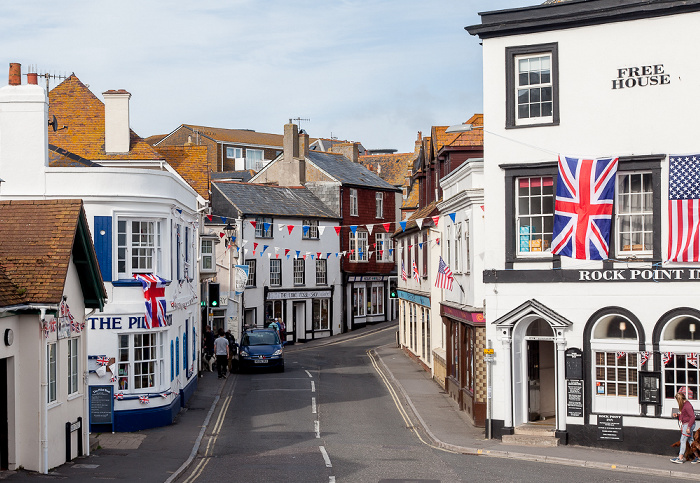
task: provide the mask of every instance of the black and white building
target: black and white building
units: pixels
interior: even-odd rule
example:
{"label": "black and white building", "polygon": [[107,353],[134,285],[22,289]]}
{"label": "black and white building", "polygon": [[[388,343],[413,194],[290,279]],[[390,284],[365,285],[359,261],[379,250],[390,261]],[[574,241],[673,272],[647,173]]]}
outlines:
{"label": "black and white building", "polygon": [[[700,152],[698,129],[700,67],[690,46],[697,46],[696,28],[700,23],[700,1],[591,0],[551,2],[531,7],[481,13],[481,24],[466,28],[483,43],[484,66],[485,202],[486,223],[484,267],[486,338],[494,346],[492,416],[493,437],[507,437],[535,420],[547,423],[561,442],[647,452],[662,451],[678,437],[678,424],[671,414],[677,405],[673,395],[684,385],[692,389],[691,403],[700,410],[700,370],[697,360],[700,344],[694,340],[700,327],[700,263],[669,261],[672,220],[669,214],[671,175],[693,188],[698,186],[697,170],[690,166],[686,179],[669,168],[679,154],[692,165],[692,154]],[[618,157],[608,261],[579,260],[551,254],[558,156]]]}

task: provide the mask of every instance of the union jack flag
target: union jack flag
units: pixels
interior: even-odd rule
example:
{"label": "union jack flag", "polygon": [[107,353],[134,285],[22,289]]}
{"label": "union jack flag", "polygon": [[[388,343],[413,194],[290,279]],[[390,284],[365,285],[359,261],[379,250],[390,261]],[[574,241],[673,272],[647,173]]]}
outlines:
{"label": "union jack flag", "polygon": [[619,359],[625,356],[626,352],[622,351],[616,351],[617,359]]}
{"label": "union jack flag", "polygon": [[115,399],[119,400],[123,400],[124,396],[125,395],[121,392],[118,393],[114,395]]}
{"label": "union jack flag", "polygon": [[437,288],[441,288],[445,289],[452,290],[453,281],[454,281],[453,275],[449,267],[440,255],[439,262],[438,271],[435,285]]}
{"label": "union jack flag", "polygon": [[552,240],[552,253],[579,259],[603,260],[608,258],[615,180],[618,163],[618,158],[585,159],[559,156],[554,221]]}
{"label": "union jack flag", "polygon": [[687,362],[693,366],[697,368],[698,366],[698,353],[690,353],[688,354],[687,355]]}
{"label": "union jack flag", "polygon": [[168,281],[154,274],[135,274],[134,278],[138,280],[142,283],[145,300],[146,312],[146,324],[147,328],[164,327],[167,325],[166,320],[166,310],[165,287],[168,283]]}
{"label": "union jack flag", "polygon": [[415,260],[413,260],[412,265],[412,270],[413,278],[420,283],[420,276]]}
{"label": "union jack flag", "polygon": [[664,366],[668,364],[668,363],[673,357],[673,352],[664,352],[660,355],[662,355],[662,362]]}
{"label": "union jack flag", "polygon": [[110,378],[110,382],[116,382],[117,380],[116,376],[113,373]]}
{"label": "union jack flag", "polygon": [[101,356],[97,358],[97,363],[102,366],[104,366],[108,365],[109,361],[109,358],[105,356]]}
{"label": "union jack flag", "polygon": [[147,395],[141,395],[143,396],[139,396],[139,400],[141,404],[149,404],[149,396]]}
{"label": "union jack flag", "polygon": [[650,352],[648,351],[642,351],[644,352],[640,352],[640,367],[643,367],[646,363],[648,360],[650,356]]}
{"label": "union jack flag", "polygon": [[402,259],[401,270],[401,275],[403,280],[406,281],[407,281],[407,274],[403,260]]}
{"label": "union jack flag", "polygon": [[167,398],[168,397],[170,393],[168,392],[164,392],[166,393],[162,393],[159,395],[163,398]]}

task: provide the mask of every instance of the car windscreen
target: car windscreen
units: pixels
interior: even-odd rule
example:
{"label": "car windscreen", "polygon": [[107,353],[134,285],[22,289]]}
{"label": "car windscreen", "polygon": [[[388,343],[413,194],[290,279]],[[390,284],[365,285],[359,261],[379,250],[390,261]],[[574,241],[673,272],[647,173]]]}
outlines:
{"label": "car windscreen", "polygon": [[277,334],[273,332],[255,332],[251,333],[248,333],[243,336],[242,344],[248,346],[271,345],[277,345],[280,343]]}

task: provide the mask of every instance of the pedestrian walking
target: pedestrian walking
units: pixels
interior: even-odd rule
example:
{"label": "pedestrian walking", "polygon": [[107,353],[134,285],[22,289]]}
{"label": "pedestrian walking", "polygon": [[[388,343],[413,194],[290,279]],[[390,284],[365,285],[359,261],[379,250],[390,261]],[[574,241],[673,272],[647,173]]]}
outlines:
{"label": "pedestrian walking", "polygon": [[219,328],[218,333],[219,337],[215,341],[215,352],[217,361],[218,378],[225,378],[228,364],[229,352],[229,342],[226,337],[223,328]]}
{"label": "pedestrian walking", "polygon": [[235,339],[230,330],[226,330],[225,336],[229,344],[228,365],[228,372],[232,372],[233,359],[237,349],[237,345]]}
{"label": "pedestrian walking", "polygon": [[286,326],[283,321],[282,318],[277,318],[277,322],[279,326],[279,334],[282,341],[286,341]]}
{"label": "pedestrian walking", "polygon": [[274,329],[279,335],[280,327],[277,321],[277,318],[276,318],[269,324],[268,328],[271,328]]}
{"label": "pedestrian walking", "polygon": [[[695,414],[693,406],[688,400],[689,396],[691,399],[693,396],[692,390],[683,386],[675,396],[678,403],[679,409],[678,417],[681,425],[681,432],[679,456],[671,459],[673,463],[681,464],[685,462],[685,453],[688,441],[692,442],[695,423]],[[694,464],[700,462],[700,458],[695,454],[691,463]]]}

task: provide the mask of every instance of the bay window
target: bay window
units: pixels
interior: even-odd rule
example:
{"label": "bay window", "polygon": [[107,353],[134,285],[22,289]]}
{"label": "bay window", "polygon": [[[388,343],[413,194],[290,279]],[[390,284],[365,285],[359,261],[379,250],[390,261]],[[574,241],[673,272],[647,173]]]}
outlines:
{"label": "bay window", "polygon": [[154,220],[119,219],[117,225],[117,266],[119,277],[131,279],[133,274],[156,273],[160,271],[161,245],[161,222]]}

